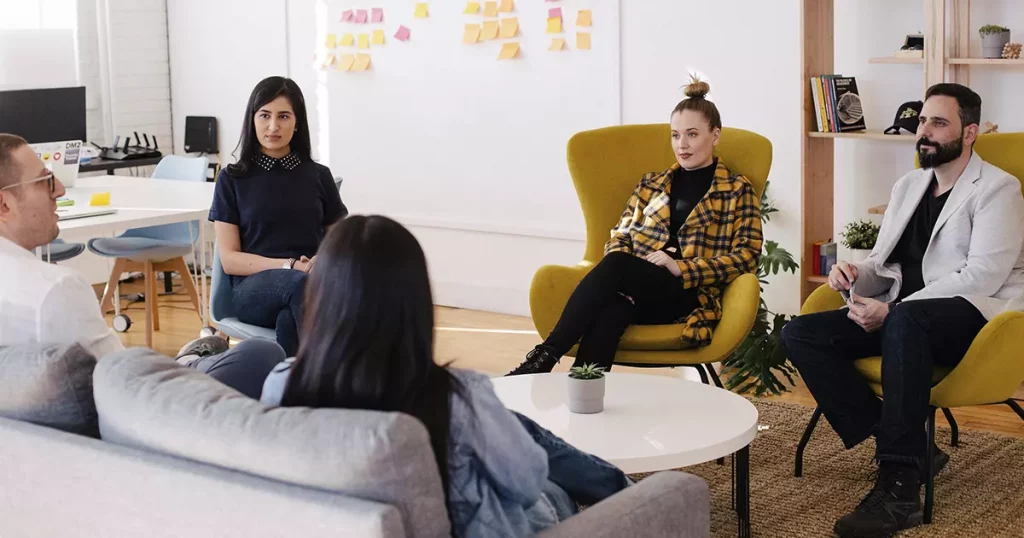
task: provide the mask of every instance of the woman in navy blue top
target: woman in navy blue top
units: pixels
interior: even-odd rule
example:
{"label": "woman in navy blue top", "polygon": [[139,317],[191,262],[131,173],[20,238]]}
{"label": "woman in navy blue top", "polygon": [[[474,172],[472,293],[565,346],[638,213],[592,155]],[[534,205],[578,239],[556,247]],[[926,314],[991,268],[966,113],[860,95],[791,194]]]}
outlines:
{"label": "woman in navy blue top", "polygon": [[226,167],[218,176],[209,219],[214,222],[219,254],[224,271],[232,277],[233,301],[240,322],[276,329],[276,339],[290,357],[298,351],[298,324],[301,320],[306,277],[315,262],[315,253],[329,226],[347,214],[329,168],[312,161],[309,127],[302,92],[293,80],[282,77],[269,77],[258,83],[250,96],[236,153],[237,162]]}

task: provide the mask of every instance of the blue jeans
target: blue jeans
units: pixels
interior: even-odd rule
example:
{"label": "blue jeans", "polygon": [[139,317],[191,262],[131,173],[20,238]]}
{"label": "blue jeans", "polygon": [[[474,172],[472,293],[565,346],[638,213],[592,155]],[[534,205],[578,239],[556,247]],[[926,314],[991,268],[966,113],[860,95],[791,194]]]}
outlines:
{"label": "blue jeans", "polygon": [[224,353],[200,358],[187,365],[250,397],[259,400],[264,382],[272,368],[286,358],[285,352],[276,342],[257,338],[241,342]]}
{"label": "blue jeans", "polygon": [[296,356],[299,345],[299,324],[302,318],[304,299],[304,291],[307,274],[301,271],[285,269],[273,269],[259,272],[233,283],[233,304],[240,321],[253,325],[275,329],[277,341],[289,357]]}

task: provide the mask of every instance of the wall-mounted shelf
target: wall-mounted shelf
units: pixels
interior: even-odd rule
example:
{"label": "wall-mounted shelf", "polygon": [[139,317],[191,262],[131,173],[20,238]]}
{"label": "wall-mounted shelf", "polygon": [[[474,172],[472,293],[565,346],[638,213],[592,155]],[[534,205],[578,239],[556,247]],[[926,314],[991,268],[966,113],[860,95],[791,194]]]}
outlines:
{"label": "wall-mounted shelf", "polygon": [[875,206],[868,209],[868,214],[880,215],[884,215],[885,211],[887,207],[887,204],[882,204],[884,205]]}
{"label": "wall-mounted shelf", "polygon": [[1003,59],[969,58],[948,58],[947,63],[951,65],[966,65],[989,66],[1023,67],[1024,67],[1024,60],[1018,59],[1015,60]]}
{"label": "wall-mounted shelf", "polygon": [[882,57],[873,57],[868,59],[868,63],[875,64],[911,64],[924,65],[924,57],[912,57],[890,56],[884,56]]}
{"label": "wall-mounted shelf", "polygon": [[828,282],[828,277],[823,275],[813,275],[807,277],[807,282],[818,284],[824,284]]}
{"label": "wall-mounted shelf", "polygon": [[829,138],[833,139],[840,138],[846,138],[866,140],[873,140],[889,142],[914,142],[917,138],[912,135],[901,134],[897,135],[893,135],[885,134],[881,131],[865,130],[867,131],[833,132],[824,132],[812,131],[808,132],[808,136],[812,138]]}

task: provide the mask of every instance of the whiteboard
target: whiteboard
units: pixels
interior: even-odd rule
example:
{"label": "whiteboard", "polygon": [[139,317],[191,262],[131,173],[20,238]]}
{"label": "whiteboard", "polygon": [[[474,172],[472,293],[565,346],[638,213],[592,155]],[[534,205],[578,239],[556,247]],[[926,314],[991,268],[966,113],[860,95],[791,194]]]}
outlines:
{"label": "whiteboard", "polygon": [[[372,68],[365,73],[344,73],[329,69],[321,73],[317,101],[321,123],[321,153],[334,174],[344,176],[343,200],[355,213],[384,213],[408,224],[552,237],[583,237],[583,219],[566,165],[566,142],[576,132],[620,123],[619,0],[518,0],[514,12],[499,15],[519,18],[519,37],[467,45],[462,43],[464,24],[484,21],[483,15],[463,15],[467,1],[429,1],[429,18],[413,18],[416,1],[385,0],[373,5],[348,1],[320,3],[317,10],[319,34],[369,33],[378,28],[386,29],[386,45],[371,47]],[[384,24],[340,23],[343,10],[384,7]],[[592,33],[592,50],[576,50],[576,21],[578,9],[592,10],[593,27],[578,29]],[[563,8],[563,34],[546,34],[546,18],[551,7]],[[502,42],[520,42],[518,59],[498,61]],[[565,37],[569,50],[548,52],[552,37]],[[412,30],[409,42],[400,42],[393,37],[400,24]],[[335,53],[368,52],[339,47]]]}

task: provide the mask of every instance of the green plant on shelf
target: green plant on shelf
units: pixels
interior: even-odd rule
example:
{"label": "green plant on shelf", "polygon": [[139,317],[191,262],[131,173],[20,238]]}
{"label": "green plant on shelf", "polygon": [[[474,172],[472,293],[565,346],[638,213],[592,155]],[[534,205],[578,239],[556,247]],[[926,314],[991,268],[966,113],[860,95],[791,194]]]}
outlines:
{"label": "green plant on shelf", "polygon": [[879,224],[866,220],[859,220],[859,221],[848,223],[841,234],[842,240],[842,244],[846,247],[852,249],[870,250],[874,248],[880,228]]}
{"label": "green plant on shelf", "polygon": [[570,368],[569,373],[570,378],[582,380],[593,380],[603,378],[605,375],[605,368],[596,366],[595,364],[585,364],[583,365]]}
{"label": "green plant on shelf", "polygon": [[989,24],[989,25],[982,26],[979,30],[979,33],[984,36],[985,35],[999,34],[1005,32],[1009,32],[1011,29],[998,25]]}

